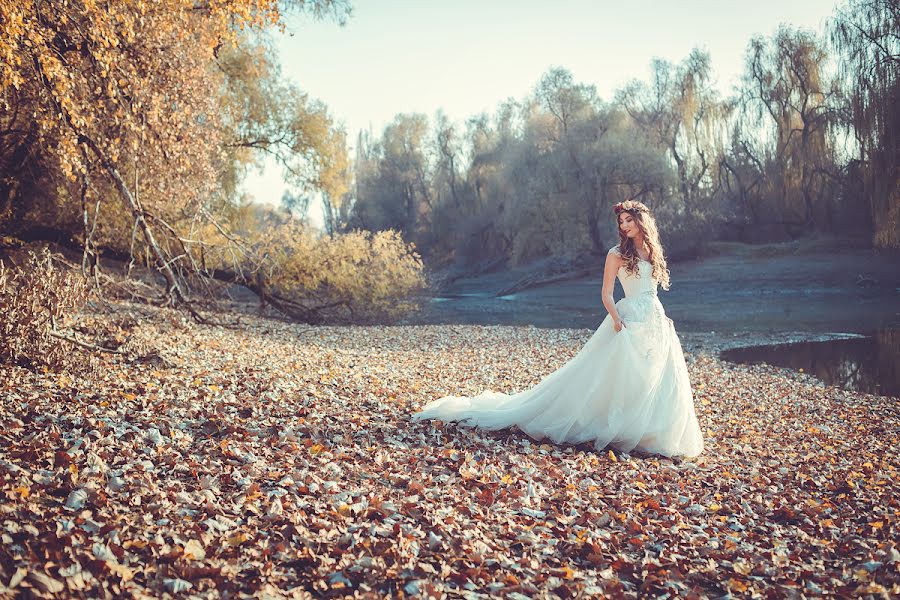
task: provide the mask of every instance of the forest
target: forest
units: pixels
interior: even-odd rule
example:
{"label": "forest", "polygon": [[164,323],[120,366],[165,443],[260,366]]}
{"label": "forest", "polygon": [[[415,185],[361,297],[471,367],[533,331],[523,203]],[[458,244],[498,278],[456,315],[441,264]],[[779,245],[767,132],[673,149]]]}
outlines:
{"label": "forest", "polygon": [[741,83],[728,98],[716,92],[710,54],[697,48],[680,62],[652,61],[649,80],[632,80],[609,98],[599,98],[593,85],[577,82],[563,66],[545,72],[529,97],[504,103],[493,115],[476,115],[460,126],[439,113],[432,121],[422,114],[400,114],[380,135],[360,137],[354,162],[355,187],[342,206],[340,226],[372,230],[395,228],[437,263],[452,256],[466,263],[495,258],[513,264],[543,256],[601,256],[616,235],[608,210],[617,200],[640,199],[659,213],[672,254],[690,257],[704,240],[720,239],[753,242],[796,239],[817,232],[868,238],[877,248],[898,246],[897,138],[898,8],[886,2],[855,2],[839,9],[830,22],[827,37],[783,24],[774,34],[749,39]]}

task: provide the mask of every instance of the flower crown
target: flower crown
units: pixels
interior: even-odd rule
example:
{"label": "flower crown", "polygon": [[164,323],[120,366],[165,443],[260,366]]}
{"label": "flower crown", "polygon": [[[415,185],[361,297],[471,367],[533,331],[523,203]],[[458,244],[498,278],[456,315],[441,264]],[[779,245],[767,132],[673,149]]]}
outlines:
{"label": "flower crown", "polygon": [[631,200],[616,203],[613,208],[617,215],[624,211],[650,212],[648,207],[639,201]]}

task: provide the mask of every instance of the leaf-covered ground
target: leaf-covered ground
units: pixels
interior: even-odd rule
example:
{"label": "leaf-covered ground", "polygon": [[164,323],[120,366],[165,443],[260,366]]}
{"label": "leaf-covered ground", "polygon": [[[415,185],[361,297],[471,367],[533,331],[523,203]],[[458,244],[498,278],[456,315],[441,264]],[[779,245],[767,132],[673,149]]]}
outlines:
{"label": "leaf-covered ground", "polygon": [[576,353],[592,330],[480,326],[312,327],[244,317],[242,329],[192,325],[175,312],[157,310],[136,324],[123,317],[97,317],[142,360],[109,355],[88,375],[38,373],[0,366],[0,488],[2,492],[0,589],[4,595],[113,596],[412,596],[458,597],[683,596],[890,596],[900,593],[900,549],[898,545],[898,399],[847,392],[785,370],[730,365],[703,353],[686,356],[707,450],[695,460],[674,460],[542,444],[516,431],[486,432],[439,422],[411,423],[407,417],[430,398],[492,389],[515,391],[532,385]]}

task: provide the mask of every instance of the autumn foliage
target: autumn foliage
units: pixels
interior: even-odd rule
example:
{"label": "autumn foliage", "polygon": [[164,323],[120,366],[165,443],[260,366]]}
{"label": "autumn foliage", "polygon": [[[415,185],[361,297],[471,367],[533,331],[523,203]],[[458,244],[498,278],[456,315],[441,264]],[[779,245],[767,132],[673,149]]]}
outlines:
{"label": "autumn foliage", "polygon": [[281,211],[267,210],[251,205],[242,207],[231,215],[235,228],[227,238],[210,225],[196,233],[206,241],[203,246],[202,269],[223,281],[243,281],[260,296],[264,304],[272,305],[283,313],[305,322],[364,322],[393,320],[417,307],[416,297],[425,289],[424,265],[413,245],[404,241],[397,231],[389,230],[374,233],[356,230],[333,236],[319,235],[300,220],[290,217]]}
{"label": "autumn foliage", "polygon": [[332,0],[280,3],[273,0],[232,0],[210,3],[176,0],[160,2],[45,2],[34,4],[0,0],[0,122],[5,134],[0,140],[0,166],[12,175],[0,180],[0,228],[16,233],[28,232],[35,224],[84,247],[84,271],[100,269],[99,258],[106,251],[129,255],[163,275],[168,301],[186,302],[201,280],[218,276],[249,287],[296,318],[318,322],[343,307],[350,316],[393,313],[406,305],[401,297],[421,284],[421,267],[413,248],[389,233],[322,240],[296,223],[267,222],[265,230],[255,230],[242,218],[248,208],[238,189],[242,176],[264,156],[275,157],[296,189],[338,202],[347,191],[349,172],[344,131],[333,122],[326,107],[281,78],[276,58],[259,37],[282,24],[283,10],[295,10],[342,19],[348,7]]}
{"label": "autumn foliage", "polygon": [[334,238],[313,236],[304,228],[286,226],[272,231],[271,238],[262,240],[262,245],[273,250],[266,264],[267,279],[275,290],[287,297],[302,298],[322,306],[330,306],[332,314],[340,314],[357,321],[391,319],[411,310],[417,305],[409,298],[425,286],[422,276],[423,264],[411,244],[407,244],[396,231],[391,230],[373,233],[356,230]]}

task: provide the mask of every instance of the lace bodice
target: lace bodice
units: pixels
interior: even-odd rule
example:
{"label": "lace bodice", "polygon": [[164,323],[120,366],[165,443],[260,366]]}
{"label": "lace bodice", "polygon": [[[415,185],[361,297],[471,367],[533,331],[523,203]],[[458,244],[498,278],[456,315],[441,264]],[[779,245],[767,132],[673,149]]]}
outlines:
{"label": "lace bodice", "polygon": [[[643,294],[657,296],[658,281],[652,275],[652,266],[649,262],[639,259],[637,265],[637,273],[628,273],[623,265],[618,269],[617,276],[622,286],[626,298],[631,298]],[[619,255],[617,246],[613,246],[608,253]]]}
{"label": "lace bodice", "polygon": [[626,298],[629,298],[640,295],[645,294],[657,296],[658,282],[652,276],[652,265],[648,262],[643,260],[639,260],[637,273],[628,273],[624,266],[620,266],[617,276],[623,288]]}

